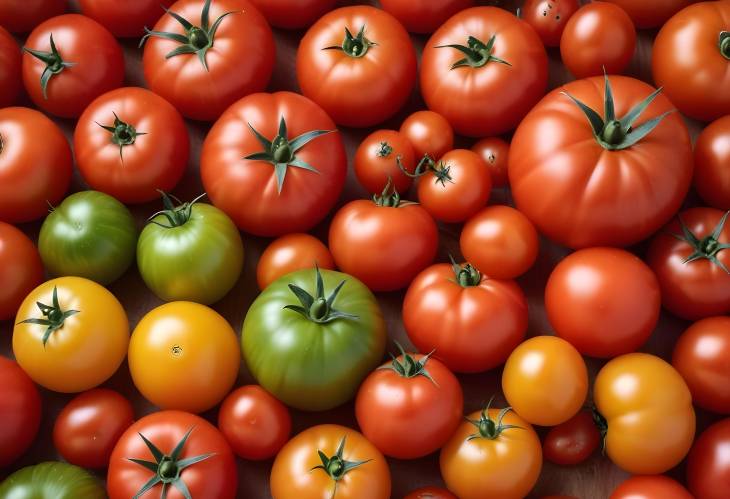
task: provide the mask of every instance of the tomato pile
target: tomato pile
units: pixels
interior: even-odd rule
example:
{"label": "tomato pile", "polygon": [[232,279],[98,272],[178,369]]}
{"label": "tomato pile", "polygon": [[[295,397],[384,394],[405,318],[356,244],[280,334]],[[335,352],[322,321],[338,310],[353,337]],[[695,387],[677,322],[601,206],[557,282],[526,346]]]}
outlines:
{"label": "tomato pile", "polygon": [[0,499],[228,499],[253,496],[280,499],[520,499],[730,499],[730,67],[730,0],[537,0],[492,2],[472,0],[390,0],[352,2],[325,0],[111,0],[8,0],[0,9]]}

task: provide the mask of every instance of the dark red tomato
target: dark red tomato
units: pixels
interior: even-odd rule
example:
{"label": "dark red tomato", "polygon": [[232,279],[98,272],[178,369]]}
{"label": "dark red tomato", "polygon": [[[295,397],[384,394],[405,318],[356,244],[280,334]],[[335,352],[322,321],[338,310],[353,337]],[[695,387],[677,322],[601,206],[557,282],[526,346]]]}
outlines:
{"label": "dark red tomato", "polygon": [[433,159],[437,159],[441,157],[449,151],[453,149],[454,133],[452,128],[448,121],[441,115],[433,111],[421,110],[410,115],[402,122],[400,129],[400,133],[406,136],[410,141],[414,149],[415,157],[418,160],[426,155]]}
{"label": "dark red tomato", "polygon": [[526,0],[521,10],[521,16],[526,22],[532,26],[547,47],[555,47],[559,46],[562,33],[568,20],[578,9],[580,5],[578,0]]}
{"label": "dark red tomato", "polygon": [[0,456],[0,468],[7,466],[24,453],[36,437],[39,428],[41,416],[41,397],[35,385],[28,375],[20,368],[16,362],[5,357],[0,356],[0,401]]}
{"label": "dark red tomato", "polygon": [[380,0],[380,4],[383,9],[391,14],[401,22],[410,33],[432,33],[453,15],[474,5],[474,0]]}
{"label": "dark red tomato", "polygon": [[49,18],[63,14],[67,8],[67,4],[66,0],[3,0],[0,4],[0,25],[11,32],[16,33],[26,33],[32,30],[39,24]]}
{"label": "dark red tomato", "polygon": [[[163,15],[154,26],[153,31],[167,35],[152,34],[146,39],[143,56],[144,76],[150,89],[170,102],[181,114],[192,119],[209,121],[218,118],[224,110],[243,96],[264,90],[268,83],[275,64],[275,47],[271,29],[262,14],[246,0],[179,0],[170,7],[170,14]],[[182,18],[190,29],[172,15],[173,12]],[[278,120],[278,116],[270,116],[271,120]]]}
{"label": "dark red tomato", "polygon": [[101,469],[108,466],[111,453],[120,437],[134,421],[133,408],[129,401],[117,392],[109,389],[97,388],[82,393],[71,400],[62,410],[56,418],[53,430],[53,440],[56,448],[65,460],[80,467]]}
{"label": "dark red tomato", "polygon": [[654,237],[648,250],[647,261],[657,276],[661,289],[663,306],[673,314],[686,320],[694,320],[715,315],[722,315],[730,312],[730,223],[726,223],[727,213],[711,208],[698,207],[689,209],[683,212]]}
{"label": "dark red tomato", "polygon": [[408,494],[404,499],[458,499],[454,494],[447,490],[439,487],[422,487]]}
{"label": "dark red tomato", "polygon": [[310,269],[316,266],[321,269],[335,270],[333,258],[327,246],[315,237],[305,233],[289,233],[271,242],[262,253],[257,264],[256,272],[257,282],[260,290],[264,289],[270,284],[286,274],[303,269]]}
{"label": "dark red tomato", "polygon": [[46,116],[36,110],[20,107],[0,108],[0,221],[19,223],[35,220],[48,213],[49,202],[53,206],[61,201],[69,186],[72,173],[72,157],[70,148],[60,128]]}
{"label": "dark red tomato", "polygon": [[588,459],[598,447],[601,442],[601,435],[593,420],[593,415],[588,411],[584,410],[579,412],[569,420],[554,427],[549,430],[543,443],[543,454],[546,459],[558,465],[567,466],[579,464]]}
{"label": "dark red tomato", "polygon": [[11,106],[16,100],[20,92],[21,86],[21,50],[14,38],[0,23],[0,108]]}
{"label": "dark red tomato", "polygon": [[250,0],[258,8],[272,26],[287,29],[297,29],[304,28],[310,25],[335,6],[337,0]]}
{"label": "dark red tomato", "polygon": [[643,476],[634,476],[624,481],[614,490],[609,499],[694,499],[694,497],[678,482],[664,475],[645,475]]}
{"label": "dark red tomato", "polygon": [[407,137],[398,131],[388,130],[377,130],[366,137],[356,150],[354,161],[354,170],[360,184],[371,194],[381,193],[390,179],[395,190],[400,193],[406,193],[411,185],[412,179],[401,171],[399,164],[406,170],[413,174],[417,159],[412,145]]}
{"label": "dark red tomato", "polygon": [[20,305],[28,294],[43,281],[43,266],[38,250],[32,241],[21,231],[11,224],[0,221],[0,321],[14,318]]}
{"label": "dark red tomato", "polygon": [[676,13],[697,0],[602,0],[620,6],[630,17],[636,26],[641,29],[658,27],[662,25]]}
{"label": "dark red tomato", "polygon": [[274,457],[289,439],[292,425],[291,417],[286,406],[258,385],[248,385],[240,387],[229,394],[222,403],[218,415],[218,427],[236,454],[243,459],[252,460],[262,460]]}
{"label": "dark red tomato", "polygon": [[730,115],[720,118],[703,129],[697,139],[694,150],[695,156],[694,184],[695,188],[704,201],[709,205],[722,210],[730,210],[730,157]]}
{"label": "dark red tomato", "polygon": [[726,418],[712,425],[699,436],[689,454],[687,465],[687,480],[690,491],[699,499],[726,499],[728,490],[730,490],[730,459],[728,459],[728,449],[730,449],[730,419]]}
{"label": "dark red tomato", "polygon": [[123,53],[120,46],[109,31],[91,18],[76,14],[67,14],[47,20],[35,28],[25,43],[22,64],[23,80],[26,91],[36,105],[44,111],[65,118],[76,118],[98,96],[122,85],[125,72]]}
{"label": "dark red tomato", "polygon": [[145,32],[144,28],[153,26],[164,13],[163,7],[168,7],[173,4],[175,0],[137,0],[130,2],[121,2],[114,0],[79,0],[79,5],[82,13],[103,25],[116,37],[141,37]]}
{"label": "dark red tomato", "polygon": [[508,185],[508,164],[509,144],[501,138],[495,137],[490,137],[480,140],[470,148],[481,157],[485,163],[489,171],[492,182],[492,187],[504,187]]}

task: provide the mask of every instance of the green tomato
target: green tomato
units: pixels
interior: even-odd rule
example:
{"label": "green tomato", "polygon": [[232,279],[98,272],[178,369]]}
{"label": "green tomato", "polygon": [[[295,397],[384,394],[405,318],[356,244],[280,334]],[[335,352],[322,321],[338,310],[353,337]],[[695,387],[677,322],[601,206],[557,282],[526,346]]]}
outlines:
{"label": "green tomato", "polygon": [[147,285],[160,299],[167,301],[192,301],[208,305],[222,299],[237,282],[243,267],[244,249],[238,229],[226,214],[214,206],[194,201],[173,206],[171,198],[163,194],[164,209],[153,216],[140,235],[137,247],[137,262],[140,274]]}
{"label": "green tomato", "polygon": [[110,284],[121,276],[129,267],[134,259],[137,231],[134,219],[129,211],[121,202],[106,194],[96,191],[82,191],[69,196],[46,217],[41,229],[39,239],[39,249],[42,260],[49,273],[56,276],[75,276],[87,278],[103,285]]}
{"label": "green tomato", "polygon": [[82,468],[62,462],[46,462],[23,468],[7,477],[0,485],[0,499],[103,499],[107,497],[105,490],[96,478]]}
{"label": "green tomato", "polygon": [[316,411],[329,409],[345,403],[353,397],[360,383],[383,359],[386,341],[386,327],[381,311],[373,294],[362,282],[346,274],[329,270],[305,269],[288,274],[269,285],[252,304],[245,318],[242,335],[243,355],[250,371],[263,387],[286,404],[298,409]]}

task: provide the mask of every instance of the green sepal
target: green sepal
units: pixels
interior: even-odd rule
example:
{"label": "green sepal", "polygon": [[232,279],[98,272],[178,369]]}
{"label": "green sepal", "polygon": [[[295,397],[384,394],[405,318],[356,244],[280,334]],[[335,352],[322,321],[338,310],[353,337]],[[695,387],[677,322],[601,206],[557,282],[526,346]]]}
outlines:
{"label": "green sepal", "polygon": [[468,436],[467,441],[484,438],[491,440],[495,440],[505,431],[511,429],[525,429],[516,425],[506,425],[502,422],[505,415],[511,411],[512,407],[505,407],[500,411],[496,420],[492,420],[489,415],[489,410],[494,398],[493,396],[482,410],[478,420],[474,420],[467,418],[465,419],[477,428],[477,432]]}
{"label": "green sepal", "polygon": [[322,470],[329,475],[334,482],[333,490],[330,498],[335,499],[338,482],[350,471],[372,461],[372,459],[357,461],[348,461],[343,458],[344,449],[347,436],[343,436],[333,457],[328,457],[325,453],[318,449],[317,452],[322,464],[314,466],[310,469],[310,473],[316,470]]}
{"label": "green sepal", "polygon": [[339,293],[346,282],[346,280],[341,281],[335,288],[329,296],[325,298],[324,282],[319,268],[315,265],[316,278],[315,282],[316,288],[315,296],[313,296],[301,287],[291,283],[287,286],[297,298],[301,305],[286,305],[282,309],[290,310],[299,314],[314,322],[322,324],[331,322],[338,319],[358,320],[359,316],[352,314],[340,311],[334,308],[334,302]]}
{"label": "green sepal", "polygon": [[723,262],[720,261],[717,256],[723,250],[730,249],[730,243],[720,243],[719,239],[726,223],[730,210],[723,215],[711,234],[701,239],[699,238],[689,229],[680,216],[679,220],[682,231],[681,235],[672,233],[671,235],[677,239],[688,244],[692,247],[693,251],[683,262],[685,264],[699,260],[706,259],[730,275],[730,271]]}
{"label": "green sepal", "polygon": [[477,68],[482,67],[490,62],[494,62],[506,65],[511,66],[509,62],[495,56],[493,54],[496,35],[492,35],[486,44],[474,36],[469,36],[467,40],[467,45],[452,44],[436,46],[436,48],[450,48],[458,50],[466,56],[450,65],[452,70],[461,67],[468,67]]}
{"label": "green sepal", "polygon": [[146,132],[138,132],[133,125],[131,125],[121,120],[115,112],[113,112],[114,120],[113,125],[103,125],[97,122],[95,123],[112,134],[111,138],[111,142],[119,146],[119,152],[120,158],[123,162],[123,150],[124,146],[130,145],[134,144],[137,136],[146,135]]}
{"label": "green sepal", "polygon": [[50,36],[50,52],[42,51],[23,47],[23,51],[28,53],[45,63],[46,65],[41,75],[40,81],[43,97],[47,100],[47,87],[49,82],[52,77],[60,73],[66,68],[74,66],[76,62],[67,62],[63,60],[54,42],[52,33]]}
{"label": "green sepal", "polygon": [[434,385],[439,386],[425,367],[427,363],[435,352],[435,349],[418,360],[406,352],[398,341],[394,341],[401,354],[399,355],[403,356],[403,361],[399,361],[398,357],[389,352],[389,354],[392,360],[390,365],[382,366],[377,369],[382,370],[392,370],[401,377],[410,379],[421,375],[431,381]]}
{"label": "green sepal", "polygon": [[50,306],[36,301],[37,306],[45,318],[30,318],[19,322],[18,324],[32,324],[46,326],[42,339],[42,343],[44,348],[50,337],[53,332],[62,328],[66,319],[81,312],[77,310],[69,310],[63,311],[60,306],[57,294],[57,287],[54,286],[52,294],[52,305]]}
{"label": "green sepal", "polygon": [[364,33],[365,31],[365,25],[363,25],[358,32],[357,36],[353,36],[347,27],[345,27],[345,36],[341,45],[324,47],[322,50],[336,50],[341,51],[350,57],[359,58],[363,57],[368,51],[372,47],[378,44],[366,38]]}
{"label": "green sepal", "polygon": [[[193,206],[201,199],[206,196],[206,193],[201,194],[189,202],[183,202],[173,195],[158,189],[158,191],[161,195],[164,209],[155,213],[148,218],[146,223],[151,223],[166,229],[170,229],[184,225],[189,220],[192,215]],[[166,225],[158,222],[154,219],[159,215],[163,215],[168,221],[170,225]]]}

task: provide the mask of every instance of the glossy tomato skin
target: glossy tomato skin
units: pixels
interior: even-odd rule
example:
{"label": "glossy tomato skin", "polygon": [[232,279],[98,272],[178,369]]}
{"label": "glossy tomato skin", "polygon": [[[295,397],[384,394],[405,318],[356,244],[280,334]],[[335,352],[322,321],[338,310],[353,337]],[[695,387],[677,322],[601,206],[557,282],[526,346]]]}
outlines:
{"label": "glossy tomato skin", "polygon": [[709,427],[699,436],[690,453],[687,465],[687,478],[689,489],[697,498],[706,499],[723,499],[730,485],[730,465],[725,458],[730,441],[730,419],[724,419]]}
{"label": "glossy tomato skin", "polygon": [[[678,113],[671,113],[646,137],[633,146],[619,151],[607,151],[595,139],[590,125],[580,109],[563,92],[568,92],[592,108],[602,110],[604,106],[604,78],[590,78],[568,83],[548,94],[521,123],[512,139],[509,160],[509,178],[516,206],[534,223],[540,232],[560,244],[574,248],[597,246],[625,246],[638,242],[656,231],[677,212],[690,186],[693,165],[690,139],[685,125]],[[623,116],[633,107],[651,94],[654,89],[641,81],[621,76],[610,76],[616,115]],[[638,120],[642,123],[674,108],[666,97],[658,95]],[[545,127],[549,127],[551,134],[544,134]],[[651,185],[646,183],[647,177],[652,179]]]}
{"label": "glossy tomato skin", "polygon": [[484,161],[490,173],[490,177],[492,182],[492,187],[498,188],[507,186],[509,181],[508,178],[508,165],[509,143],[498,137],[489,137],[480,140],[471,147],[471,150],[478,154]]}
{"label": "glossy tomato skin", "polygon": [[[215,0],[210,5],[209,15],[211,24],[226,12],[233,12],[222,20],[215,33],[213,46],[205,53],[207,71],[196,53],[176,55],[167,59],[167,54],[181,46],[178,42],[157,37],[150,37],[145,43],[143,56],[144,76],[149,88],[170,102],[182,115],[196,120],[211,121],[216,119],[231,105],[243,96],[264,90],[268,83],[275,63],[275,47],[271,30],[263,15],[248,0]],[[199,28],[205,0],[178,0],[169,8]],[[184,29],[170,14],[164,14],[152,28],[156,31],[184,34]]]}
{"label": "glossy tomato skin", "polygon": [[383,9],[391,14],[402,23],[409,32],[416,33],[432,33],[453,15],[474,5],[474,0],[381,0],[380,4]]}
{"label": "glossy tomato skin", "polygon": [[[225,112],[210,130],[203,145],[200,170],[204,187],[214,205],[226,212],[240,229],[259,236],[277,236],[293,232],[307,231],[323,219],[337,201],[344,185],[347,168],[347,159],[341,135],[337,132],[335,124],[319,106],[303,96],[290,92],[279,92],[272,94],[252,94],[238,101]],[[317,169],[319,174],[303,168],[289,166],[280,192],[278,192],[274,166],[266,161],[246,160],[245,156],[262,151],[262,145],[250,129],[248,124],[271,141],[277,135],[281,117],[286,121],[289,139],[317,130],[334,131],[314,139],[296,152],[296,157]]]}
{"label": "glossy tomato skin", "polygon": [[697,0],[604,0],[617,5],[623,9],[629,16],[637,27],[641,29],[652,28],[658,27],[662,25],[675,14]]}
{"label": "glossy tomato skin", "polygon": [[0,418],[4,422],[0,427],[0,467],[6,467],[26,451],[37,435],[41,417],[41,398],[37,388],[31,379],[16,362],[3,356],[0,359],[0,378],[4,381],[0,386]]}
{"label": "glossy tomato skin", "polygon": [[9,0],[4,2],[0,6],[0,23],[4,28],[13,33],[26,33],[30,31],[42,22],[49,18],[63,14],[66,10],[67,6],[67,0]]}
{"label": "glossy tomato skin", "polygon": [[14,104],[20,92],[21,86],[21,53],[20,48],[11,34],[0,24],[0,108],[8,107]]}
{"label": "glossy tomato skin", "polygon": [[436,112],[428,110],[419,110],[408,116],[402,123],[399,131],[408,138],[414,148],[415,158],[418,160],[427,154],[434,160],[440,158],[449,151],[453,149],[454,133],[450,123],[443,116]]}
{"label": "glossy tomato skin", "polygon": [[546,47],[557,47],[560,43],[560,39],[567,22],[580,6],[578,0],[527,0],[521,9],[522,17],[538,34]]}
{"label": "glossy tomato skin", "polygon": [[[301,40],[297,51],[296,68],[298,82],[303,94],[318,104],[340,125],[356,127],[368,127],[381,123],[394,114],[403,106],[410,95],[415,82],[417,65],[415,50],[407,32],[396,19],[385,11],[366,5],[358,5],[339,8],[322,16],[307,32]],[[367,48],[364,55],[354,57],[339,49],[323,50],[327,47],[341,47],[346,29],[355,35],[365,26],[364,38],[376,44]]]}
{"label": "glossy tomato skin", "polygon": [[317,266],[322,269],[334,270],[335,266],[333,258],[327,246],[315,237],[305,233],[291,233],[283,236],[271,242],[261,255],[258,261],[256,270],[257,282],[260,290],[264,289],[270,284],[288,273]]}
{"label": "glossy tomato skin", "polygon": [[336,0],[251,0],[254,5],[258,8],[272,26],[285,29],[299,29],[307,27],[333,8],[336,4]]}
{"label": "glossy tomato skin", "polygon": [[[494,7],[474,7],[460,12],[452,17],[439,28],[428,41],[423,52],[420,74],[421,91],[428,108],[445,116],[458,134],[475,137],[496,135],[513,129],[543,95],[547,84],[547,58],[544,47],[536,33],[526,24],[507,11]],[[492,35],[496,35],[493,55],[512,64],[510,66],[491,60],[481,67],[459,67],[451,69],[452,65],[463,57],[462,53],[452,48],[436,48],[443,45],[465,44],[469,36],[474,36],[486,44]]]}
{"label": "glossy tomato skin", "polygon": [[409,493],[404,499],[458,499],[454,494],[447,490],[440,487],[423,487]]}
{"label": "glossy tomato skin", "polygon": [[632,353],[612,359],[599,372],[595,380],[593,395],[596,409],[606,421],[605,452],[615,464],[629,473],[640,474],[659,474],[673,468],[684,458],[691,447],[695,431],[695,417],[690,391],[681,376],[670,364],[655,356],[643,353]]}
{"label": "glossy tomato skin", "polygon": [[124,3],[107,0],[80,0],[79,5],[82,13],[98,22],[108,29],[114,36],[123,38],[144,36],[144,27],[152,27],[164,13],[163,7],[168,7],[173,4],[175,0],[138,0],[134,2]]}
{"label": "glossy tomato skin", "polygon": [[711,206],[723,210],[730,210],[730,168],[726,165],[730,165],[730,116],[724,116],[705,127],[697,138],[694,151],[695,159],[694,187],[705,202]]}
{"label": "glossy tomato skin", "polygon": [[83,497],[85,499],[105,499],[107,496],[102,485],[97,478],[82,468],[67,463],[55,461],[49,461],[23,468],[15,472],[0,484],[0,497],[14,498],[55,499],[75,499]]}
{"label": "glossy tomato skin", "polygon": [[568,466],[580,464],[589,458],[599,446],[601,440],[601,436],[593,420],[592,414],[588,411],[582,410],[565,422],[550,429],[547,434],[543,443],[543,454],[546,460],[562,466]]}
{"label": "glossy tomato skin", "polygon": [[43,266],[37,249],[31,240],[22,232],[11,224],[0,222],[0,283],[0,321],[14,318],[20,305],[30,291],[40,284],[43,279]]}
{"label": "glossy tomato skin", "polygon": [[[72,173],[72,156],[68,143],[59,127],[42,113],[28,108],[18,107],[0,108],[0,137],[2,137],[2,147],[0,151],[0,221],[19,223],[33,221],[48,213],[48,203],[57,204],[63,197],[69,186]],[[43,145],[37,142],[36,137],[43,137]]]}
{"label": "glossy tomato skin", "polygon": [[664,475],[641,475],[631,477],[620,484],[611,494],[610,499],[694,499],[694,497],[678,482]]}
{"label": "glossy tomato skin", "polygon": [[376,130],[365,138],[357,148],[354,159],[354,171],[359,183],[366,189],[369,194],[380,194],[390,179],[394,189],[399,193],[406,194],[412,183],[412,179],[402,172],[399,162],[406,171],[413,173],[418,158],[415,157],[414,149],[406,135],[393,130]]}
{"label": "glossy tomato skin", "polygon": [[56,448],[65,460],[80,467],[102,469],[108,466],[112,450],[123,433],[134,422],[134,415],[131,403],[119,393],[109,389],[97,388],[82,393],[70,401],[62,410],[56,418],[53,429],[53,441]]}

